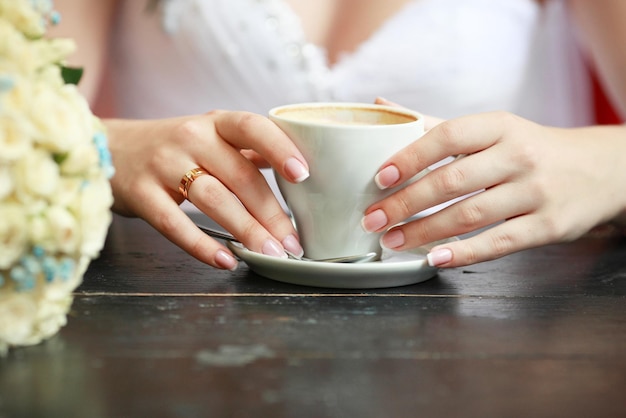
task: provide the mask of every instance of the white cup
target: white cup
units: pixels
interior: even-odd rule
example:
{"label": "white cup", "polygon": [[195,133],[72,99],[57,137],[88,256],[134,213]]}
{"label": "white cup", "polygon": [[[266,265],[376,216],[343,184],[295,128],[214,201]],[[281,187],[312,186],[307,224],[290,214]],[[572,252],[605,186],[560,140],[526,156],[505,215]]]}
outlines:
{"label": "white cup", "polygon": [[[306,256],[312,258],[323,258],[375,252],[380,255],[382,251],[379,241],[381,234],[365,232],[361,225],[361,220],[367,207],[398,189],[379,190],[373,179],[383,163],[396,152],[421,137],[424,132],[423,117],[418,113],[406,109],[372,104],[350,103],[304,103],[278,107],[271,110],[269,116],[292,140],[307,160],[311,175],[302,183],[292,184],[277,175],[277,184],[292,214]],[[428,172],[424,171],[416,176],[414,180]]]}

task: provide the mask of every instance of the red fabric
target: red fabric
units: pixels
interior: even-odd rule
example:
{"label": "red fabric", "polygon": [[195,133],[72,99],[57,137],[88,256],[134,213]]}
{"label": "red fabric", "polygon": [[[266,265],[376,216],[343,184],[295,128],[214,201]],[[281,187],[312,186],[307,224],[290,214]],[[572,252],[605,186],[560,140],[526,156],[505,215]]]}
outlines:
{"label": "red fabric", "polygon": [[595,109],[596,120],[598,124],[618,124],[623,122],[617,114],[609,101],[600,84],[597,78],[594,76],[592,77],[593,83],[593,93]]}

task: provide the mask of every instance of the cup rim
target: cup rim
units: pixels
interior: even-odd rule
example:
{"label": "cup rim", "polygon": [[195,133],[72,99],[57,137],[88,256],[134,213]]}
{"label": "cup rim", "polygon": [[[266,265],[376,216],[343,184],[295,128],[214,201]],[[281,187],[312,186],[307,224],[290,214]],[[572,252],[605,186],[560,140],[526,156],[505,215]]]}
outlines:
{"label": "cup rim", "polygon": [[415,120],[406,122],[389,125],[368,125],[368,129],[377,128],[388,128],[391,126],[407,126],[415,124],[424,124],[424,116],[420,113],[407,108],[370,103],[354,102],[304,102],[302,103],[295,103],[273,107],[268,113],[270,119],[283,121],[295,124],[322,126],[328,126],[346,128],[353,128],[360,125],[347,125],[339,123],[332,123],[328,122],[320,123],[312,123],[309,121],[301,121],[279,115],[279,113],[286,110],[291,110],[301,108],[322,108],[326,107],[343,108],[356,108],[366,110],[381,110],[401,116],[415,117]]}

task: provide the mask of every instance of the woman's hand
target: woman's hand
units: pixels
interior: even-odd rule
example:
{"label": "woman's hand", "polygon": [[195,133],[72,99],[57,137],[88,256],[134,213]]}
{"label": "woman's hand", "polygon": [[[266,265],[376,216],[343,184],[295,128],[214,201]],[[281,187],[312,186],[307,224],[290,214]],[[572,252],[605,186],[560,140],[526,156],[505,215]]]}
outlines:
{"label": "woman's hand", "polygon": [[189,188],[188,199],[206,214],[238,238],[245,246],[253,251],[281,257],[285,255],[284,248],[299,255],[303,253],[296,231],[258,169],[244,154],[243,150],[255,150],[245,154],[263,157],[281,175],[290,181],[299,182],[308,177],[308,167],[302,155],[284,133],[270,121],[262,116],[245,112],[213,111],[205,115],[152,121],[108,120],[107,125],[116,173],[112,180],[115,200],[114,211],[127,216],[138,216],[143,218],[169,239],[199,260],[219,268],[234,269],[238,263],[228,249],[199,230],[179,206],[184,199],[179,190],[179,185],[184,174],[195,167],[202,168],[208,175],[198,176]]}
{"label": "woman's hand", "polygon": [[383,231],[428,208],[474,192],[481,192],[459,201],[436,213],[390,229],[380,240],[385,247],[404,250],[445,238],[474,231],[490,225],[496,225],[469,238],[434,247],[428,256],[429,264],[444,267],[456,267],[497,258],[517,251],[546,244],[571,240],[579,237],[596,225],[626,213],[626,195],[624,187],[626,176],[626,127],[621,126],[563,129],[544,127],[506,112],[495,112],[464,117],[437,124],[419,140],[393,156],[380,169],[376,181],[383,188],[399,186],[418,172],[451,155],[463,154],[467,156],[439,168],[367,209],[363,224],[369,231]]}

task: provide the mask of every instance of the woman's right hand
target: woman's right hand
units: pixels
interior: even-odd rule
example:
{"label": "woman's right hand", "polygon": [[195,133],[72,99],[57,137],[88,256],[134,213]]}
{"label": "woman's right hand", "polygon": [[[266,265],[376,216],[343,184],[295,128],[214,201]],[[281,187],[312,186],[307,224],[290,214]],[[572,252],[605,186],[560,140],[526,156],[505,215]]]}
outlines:
{"label": "woman's right hand", "polygon": [[188,199],[204,213],[230,232],[248,248],[253,251],[280,257],[286,256],[284,249],[297,254],[303,254],[296,231],[256,165],[247,156],[257,154],[269,163],[280,175],[292,182],[303,181],[308,175],[308,166],[302,155],[288,137],[274,124],[265,117],[247,112],[213,111],[203,115],[159,120],[108,120],[109,143],[116,171],[112,183],[115,200],[114,211],[127,216],[137,216],[143,218],[170,240],[201,261],[219,268],[236,269],[237,261],[228,249],[199,230],[178,205],[185,200],[178,188],[184,173],[199,167],[209,174],[198,176],[189,188]]}

